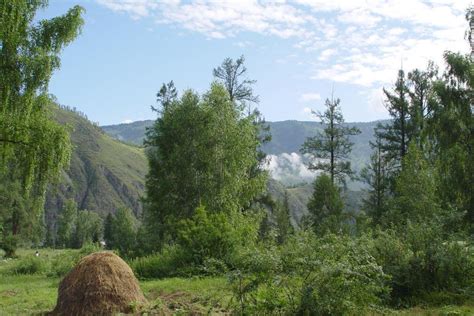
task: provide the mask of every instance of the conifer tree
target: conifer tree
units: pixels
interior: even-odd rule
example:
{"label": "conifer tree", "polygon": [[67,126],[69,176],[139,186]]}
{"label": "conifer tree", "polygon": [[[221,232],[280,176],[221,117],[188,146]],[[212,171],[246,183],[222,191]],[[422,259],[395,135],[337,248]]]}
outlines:
{"label": "conifer tree", "polygon": [[398,77],[392,92],[384,88],[384,92],[386,99],[385,105],[392,119],[390,123],[384,124],[379,124],[376,129],[376,137],[380,138],[387,162],[394,166],[393,174],[395,174],[401,166],[401,162],[404,156],[407,154],[409,141],[412,135],[413,126],[410,120],[409,102],[408,95],[408,88],[406,83],[405,74],[403,70],[398,71]]}
{"label": "conifer tree", "polygon": [[326,109],[323,113],[319,112],[312,112],[321,120],[321,124],[325,124],[322,132],[318,132],[316,136],[307,138],[302,147],[301,152],[310,154],[313,159],[308,165],[309,170],[319,170],[329,174],[332,184],[335,184],[335,181],[345,184],[346,177],[352,177],[353,175],[348,157],[351,151],[353,144],[348,137],[361,133],[359,129],[355,127],[348,127],[344,125],[344,120],[340,106],[340,99],[332,100],[326,99]]}
{"label": "conifer tree", "polygon": [[331,179],[327,174],[323,173],[315,179],[313,186],[313,194],[308,204],[309,218],[306,219],[313,228],[316,234],[323,235],[329,232],[334,233],[339,233],[346,230],[344,219],[345,220],[343,211],[344,205],[340,195],[339,189],[332,183]]}
{"label": "conifer tree", "polygon": [[370,161],[368,165],[361,170],[361,178],[369,187],[367,191],[367,195],[363,200],[363,208],[371,218],[374,225],[380,224],[383,215],[387,210],[387,204],[389,196],[389,185],[387,175],[387,163],[384,157],[383,146],[382,142],[379,136],[376,135],[375,141],[370,143],[373,152],[370,158]]}

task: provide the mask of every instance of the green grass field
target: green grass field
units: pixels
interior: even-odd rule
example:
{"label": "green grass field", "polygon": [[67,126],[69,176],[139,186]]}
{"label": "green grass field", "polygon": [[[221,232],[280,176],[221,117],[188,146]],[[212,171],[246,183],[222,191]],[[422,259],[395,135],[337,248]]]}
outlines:
{"label": "green grass field", "polygon": [[[159,280],[141,280],[140,285],[150,304],[146,309],[150,314],[173,315],[223,315],[232,313],[229,305],[232,298],[232,294],[225,277],[207,277],[205,278],[171,278]],[[23,315],[40,314],[50,311],[54,308],[57,297],[57,289],[61,278],[48,273],[47,262],[52,262],[57,258],[79,252],[75,250],[49,250],[41,249],[40,258],[46,265],[41,266],[42,271],[32,274],[17,274],[13,271],[18,268],[19,263],[26,258],[34,258],[34,250],[19,250],[17,259],[0,259],[0,315]],[[390,315],[474,315],[474,306],[448,306],[440,308],[416,308],[400,311],[387,310],[382,312],[373,313],[373,315],[385,314]]]}

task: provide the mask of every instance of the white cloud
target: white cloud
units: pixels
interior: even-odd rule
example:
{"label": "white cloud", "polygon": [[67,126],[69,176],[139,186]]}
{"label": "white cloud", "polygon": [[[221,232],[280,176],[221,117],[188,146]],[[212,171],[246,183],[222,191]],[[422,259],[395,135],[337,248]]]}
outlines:
{"label": "white cloud", "polygon": [[308,169],[305,163],[310,159],[306,156],[302,156],[298,154],[293,152],[294,153],[284,153],[277,155],[267,155],[269,162],[266,166],[266,168],[274,179],[288,183],[299,183],[303,181],[308,182],[315,178],[316,173]]}
{"label": "white cloud", "polygon": [[126,119],[122,121],[121,124],[128,124],[133,122],[134,121],[130,119]]}
{"label": "white cloud", "polygon": [[300,97],[300,101],[305,102],[316,101],[321,100],[321,95],[318,93],[310,92],[308,93],[303,93]]}
{"label": "white cloud", "polygon": [[245,41],[236,37],[241,33],[248,32],[290,40],[288,44],[305,53],[306,58],[312,65],[312,78],[355,84],[373,89],[392,82],[402,62],[405,69],[425,66],[430,59],[442,65],[442,54],[444,50],[467,51],[468,47],[463,35],[467,25],[464,19],[464,11],[469,5],[471,0],[330,0],[258,1],[251,0],[193,1],[117,0],[96,0],[101,4],[115,11],[128,13],[133,18],[152,18],[159,24],[165,24],[189,31],[199,33],[210,39],[237,38],[237,46],[246,47]]}

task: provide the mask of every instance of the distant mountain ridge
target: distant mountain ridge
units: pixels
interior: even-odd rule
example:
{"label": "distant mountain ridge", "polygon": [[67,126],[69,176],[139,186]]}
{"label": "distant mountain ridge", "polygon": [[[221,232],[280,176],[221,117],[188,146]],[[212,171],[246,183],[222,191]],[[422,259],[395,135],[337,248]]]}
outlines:
{"label": "distant mountain ridge", "polygon": [[[308,121],[286,120],[284,121],[268,122],[272,136],[272,141],[264,145],[263,150],[268,154],[276,154],[298,152],[307,137],[314,136],[317,130],[321,130],[323,126],[320,122]],[[111,136],[119,140],[136,145],[142,145],[145,136],[146,128],[151,127],[155,121],[152,120],[145,120],[126,123],[112,125],[100,126],[104,131]],[[351,126],[356,126],[361,130],[361,134],[353,137],[352,140],[355,144],[353,150],[355,152],[361,151],[366,152],[369,148],[369,142],[373,136],[373,130],[378,123],[389,122],[386,120],[378,120],[380,121],[362,122],[349,122],[344,124]]]}

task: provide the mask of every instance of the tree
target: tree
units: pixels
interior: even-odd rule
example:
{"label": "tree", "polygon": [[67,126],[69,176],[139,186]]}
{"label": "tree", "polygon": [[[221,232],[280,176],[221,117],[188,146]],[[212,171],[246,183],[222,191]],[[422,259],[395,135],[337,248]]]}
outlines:
{"label": "tree", "polygon": [[73,248],[80,248],[88,243],[95,242],[99,242],[102,235],[102,229],[103,225],[102,220],[99,215],[95,212],[86,210],[81,210],[83,211],[79,211],[76,219],[75,230],[73,236]]}
{"label": "tree", "polygon": [[363,200],[363,208],[371,218],[374,225],[381,224],[382,217],[387,210],[387,204],[389,196],[389,185],[387,175],[387,168],[386,161],[384,157],[383,146],[381,139],[376,135],[375,142],[371,142],[370,144],[373,150],[373,153],[370,158],[370,163],[362,169],[361,174],[362,179],[369,187],[367,191],[367,195]]}
{"label": "tree", "polygon": [[254,198],[263,191],[266,179],[266,172],[254,178],[250,171],[257,161],[257,129],[250,117],[242,118],[222,85],[214,83],[206,94],[201,98],[191,91],[186,91],[180,99],[175,99],[161,106],[160,115],[152,128],[148,131],[146,141],[150,171],[147,176],[146,188],[147,192],[145,211],[145,221],[156,237],[158,245],[176,238],[176,223],[181,220],[192,217],[197,207],[201,204],[210,212],[227,212],[240,211],[247,207]]}
{"label": "tree", "polygon": [[360,134],[360,130],[355,127],[348,127],[344,126],[344,121],[340,105],[340,99],[332,100],[326,99],[326,109],[324,113],[318,112],[311,112],[321,120],[321,124],[325,126],[322,132],[318,132],[316,136],[307,138],[301,149],[302,153],[309,153],[317,162],[311,161],[308,165],[309,170],[321,170],[329,174],[333,185],[336,180],[345,184],[345,177],[353,175],[349,161],[347,160],[353,144],[349,139],[349,136]]}
{"label": "tree", "polygon": [[408,83],[407,83],[409,99],[409,110],[411,119],[411,123],[413,127],[411,138],[415,140],[419,148],[423,148],[423,144],[425,140],[425,136],[426,121],[431,115],[433,110],[432,106],[433,84],[437,76],[438,70],[432,62],[430,62],[426,71],[416,69],[408,73]]}
{"label": "tree", "polygon": [[73,239],[76,228],[78,212],[77,203],[72,199],[66,200],[66,202],[59,216],[57,224],[58,225],[57,234],[57,241],[56,245],[63,248],[73,247]]}
{"label": "tree", "polygon": [[[53,121],[49,112],[52,102],[47,90],[49,80],[53,71],[59,68],[60,64],[59,54],[64,47],[76,38],[80,31],[83,21],[81,17],[83,10],[80,6],[73,7],[65,15],[33,23],[37,9],[45,8],[47,0],[0,0],[0,144],[0,173],[6,175],[6,180],[12,182],[19,181],[25,199],[31,200],[33,204],[30,209],[32,213],[29,218],[39,219],[43,207],[45,190],[49,182],[58,178],[63,167],[68,163],[71,151],[69,136],[66,128]],[[9,234],[16,235],[13,229]],[[9,217],[8,221],[15,220]]]}
{"label": "tree", "polygon": [[396,225],[405,229],[404,225],[408,222],[417,223],[423,223],[436,218],[439,213],[439,207],[436,189],[435,175],[422,153],[413,142],[410,146],[407,154],[402,162],[402,169],[396,181],[394,202],[388,218],[385,218],[389,225]]}
{"label": "tree", "polygon": [[243,102],[258,103],[259,97],[254,95],[253,90],[251,86],[256,83],[256,81],[245,78],[240,82],[241,77],[245,76],[247,69],[244,64],[245,59],[243,55],[234,62],[231,58],[226,58],[221,65],[213,70],[213,75],[223,84],[229,95],[230,100],[233,102],[239,102],[242,106]]}
{"label": "tree", "polygon": [[261,174],[266,172],[263,168],[263,164],[267,163],[267,155],[260,148],[271,140],[270,128],[256,107],[251,111],[251,103],[259,103],[259,98],[255,95],[252,87],[257,81],[246,78],[247,69],[244,64],[245,58],[243,55],[234,62],[231,58],[226,58],[221,65],[213,70],[214,77],[217,78],[217,81],[223,84],[227,91],[231,100],[235,105],[237,110],[243,113],[246,103],[248,103],[248,111],[247,116],[252,117],[254,123],[258,129],[257,140],[258,159],[251,169],[251,175],[256,178],[261,176]]}
{"label": "tree", "polygon": [[413,126],[410,120],[409,104],[407,95],[408,93],[408,88],[406,83],[404,70],[399,70],[397,79],[393,91],[383,89],[386,99],[385,105],[392,119],[390,123],[384,125],[379,124],[376,130],[377,137],[382,140],[382,145],[387,161],[391,163],[394,168],[391,172],[395,174],[401,166],[401,161],[406,154],[408,149],[408,145],[412,135]]}
{"label": "tree", "polygon": [[137,222],[133,214],[130,209],[126,208],[119,208],[112,221],[111,231],[112,239],[112,244],[113,248],[118,250],[121,255],[129,258],[133,256],[135,249],[136,245],[137,231]]}
{"label": "tree", "polygon": [[280,244],[284,244],[287,239],[294,231],[293,224],[292,226],[290,213],[289,200],[288,194],[286,191],[285,194],[283,204],[278,204],[276,210],[275,219],[277,231],[277,242]]}
{"label": "tree", "polygon": [[0,248],[4,250],[7,257],[13,257],[15,253],[18,244],[21,239],[25,239],[33,233],[39,222],[37,217],[29,215],[29,210],[31,206],[31,202],[22,194],[22,190],[21,183],[18,181],[12,182],[2,177],[0,179],[0,223],[1,231]]}
{"label": "tree", "polygon": [[474,65],[472,59],[469,55],[464,56],[458,53],[446,52],[444,56],[447,68],[442,80],[436,81],[433,88],[436,96],[433,113],[429,120],[430,126],[429,136],[432,140],[435,154],[438,173],[439,186],[438,193],[441,197],[446,207],[450,205],[466,213],[466,218],[470,223],[474,223],[474,189],[472,183],[474,183],[474,163],[472,158],[474,154],[474,120],[473,109]]}
{"label": "tree", "polygon": [[104,239],[107,249],[114,249],[115,246],[114,242],[113,229],[113,225],[114,217],[112,213],[108,213],[108,214],[104,222],[104,230],[103,228],[104,233],[103,235]]}
{"label": "tree", "polygon": [[331,179],[328,175],[323,173],[315,179],[313,186],[313,194],[308,203],[309,219],[310,224],[313,228],[316,234],[323,235],[329,232],[338,233],[345,230],[344,216],[343,212],[344,204],[341,198],[338,188],[332,183]]}

